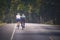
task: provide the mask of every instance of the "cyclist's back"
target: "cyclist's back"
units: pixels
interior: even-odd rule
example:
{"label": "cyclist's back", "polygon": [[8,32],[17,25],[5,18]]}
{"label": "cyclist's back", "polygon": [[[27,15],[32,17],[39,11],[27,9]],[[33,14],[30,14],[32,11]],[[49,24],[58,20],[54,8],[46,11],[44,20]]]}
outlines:
{"label": "cyclist's back", "polygon": [[24,22],[25,24],[25,15],[23,13],[21,17],[21,22]]}
{"label": "cyclist's back", "polygon": [[18,23],[21,19],[21,17],[19,13],[16,15],[16,20]]}

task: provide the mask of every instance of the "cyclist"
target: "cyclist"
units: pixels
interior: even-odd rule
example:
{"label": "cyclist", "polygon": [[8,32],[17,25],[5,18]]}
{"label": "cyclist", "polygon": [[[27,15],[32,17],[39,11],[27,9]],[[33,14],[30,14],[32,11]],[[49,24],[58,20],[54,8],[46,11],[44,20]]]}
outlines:
{"label": "cyclist", "polygon": [[17,13],[16,17],[17,25],[18,29],[19,29],[21,18],[20,13]]}
{"label": "cyclist", "polygon": [[22,31],[25,27],[25,16],[26,15],[22,14],[21,19],[21,23]]}

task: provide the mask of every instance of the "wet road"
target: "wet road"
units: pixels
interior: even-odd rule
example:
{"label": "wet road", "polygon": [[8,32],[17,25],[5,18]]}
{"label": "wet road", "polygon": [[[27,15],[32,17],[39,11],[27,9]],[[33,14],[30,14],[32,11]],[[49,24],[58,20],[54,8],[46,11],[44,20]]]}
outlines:
{"label": "wet road", "polygon": [[28,23],[27,22],[25,26],[26,26],[24,30],[21,29],[21,25],[19,29],[17,28],[15,23],[13,24],[14,23],[10,24],[5,24],[2,26],[0,26],[0,40],[53,40],[51,39],[56,40],[60,40],[60,26],[54,25],[56,26],[52,25],[42,24],[38,24]]}

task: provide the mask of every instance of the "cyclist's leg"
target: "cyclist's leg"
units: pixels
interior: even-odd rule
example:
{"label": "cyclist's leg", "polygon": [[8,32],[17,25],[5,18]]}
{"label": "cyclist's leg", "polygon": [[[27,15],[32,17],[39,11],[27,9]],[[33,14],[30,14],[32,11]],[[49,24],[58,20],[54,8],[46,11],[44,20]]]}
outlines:
{"label": "cyclist's leg", "polygon": [[23,22],[21,22],[21,25],[23,31]]}
{"label": "cyclist's leg", "polygon": [[25,27],[25,19],[23,23],[24,29]]}
{"label": "cyclist's leg", "polygon": [[19,22],[17,22],[17,26],[19,30]]}
{"label": "cyclist's leg", "polygon": [[17,19],[17,26],[19,30],[20,23],[19,19]]}
{"label": "cyclist's leg", "polygon": [[23,31],[22,21],[21,24],[22,29]]}
{"label": "cyclist's leg", "polygon": [[22,31],[25,27],[25,23],[23,22],[21,23],[22,29]]}
{"label": "cyclist's leg", "polygon": [[21,23],[22,31],[25,27],[25,20],[23,19],[22,18]]}

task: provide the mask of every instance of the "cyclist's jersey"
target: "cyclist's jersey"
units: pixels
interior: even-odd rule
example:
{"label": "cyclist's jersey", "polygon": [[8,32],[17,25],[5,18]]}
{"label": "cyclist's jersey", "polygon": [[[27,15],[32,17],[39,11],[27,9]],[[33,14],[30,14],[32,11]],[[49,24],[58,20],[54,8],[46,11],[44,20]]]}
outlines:
{"label": "cyclist's jersey", "polygon": [[25,16],[21,16],[21,22],[25,22]]}
{"label": "cyclist's jersey", "polygon": [[20,15],[16,15],[16,19],[20,19],[22,17]]}
{"label": "cyclist's jersey", "polygon": [[19,22],[21,21],[21,16],[20,15],[16,15],[16,21]]}

